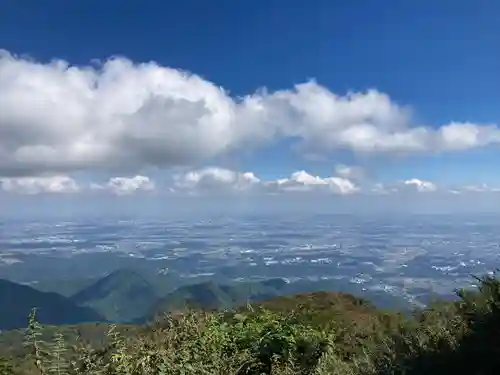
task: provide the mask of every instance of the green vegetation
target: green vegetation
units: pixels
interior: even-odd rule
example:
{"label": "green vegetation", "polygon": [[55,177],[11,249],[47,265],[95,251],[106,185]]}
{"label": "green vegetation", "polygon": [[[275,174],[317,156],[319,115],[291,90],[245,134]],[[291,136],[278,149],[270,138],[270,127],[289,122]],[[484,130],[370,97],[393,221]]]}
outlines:
{"label": "green vegetation", "polygon": [[[226,309],[245,304],[250,301],[258,301],[289,293],[288,283],[281,279],[274,279],[257,282],[239,282],[229,285],[208,282],[186,285],[162,295],[161,291],[168,290],[167,286],[154,285],[137,272],[129,269],[119,269],[100,279],[94,280],[58,281],[71,286],[55,288],[66,293],[82,283],[82,289],[69,296],[51,292],[43,292],[32,287],[18,284],[5,280],[0,280],[0,301],[4,307],[0,313],[0,329],[20,328],[26,325],[26,317],[34,306],[39,309],[39,318],[43,324],[74,324],[90,322],[137,323],[144,323],[165,312],[182,310],[186,307],[205,310]],[[51,285],[46,282],[42,287],[54,289],[55,285]]]}
{"label": "green vegetation", "polygon": [[281,295],[286,292],[287,283],[281,279],[272,279],[259,282],[242,282],[229,285],[220,284],[210,281],[181,287],[158,301],[145,320],[151,320],[156,316],[168,312],[183,310],[189,308],[203,310],[215,310],[228,309],[242,305],[255,301],[260,301]]}
{"label": "green vegetation", "polygon": [[43,292],[54,292],[59,294],[65,297],[70,297],[77,294],[77,293],[93,284],[99,280],[99,278],[71,278],[67,279],[55,279],[43,280],[29,285],[36,289]]}
{"label": "green vegetation", "polygon": [[46,324],[74,324],[82,322],[87,322],[102,321],[105,319],[93,310],[87,307],[82,307],[77,305],[68,299],[58,294],[54,293],[41,292],[28,286],[18,284],[5,280],[0,279],[0,329],[2,330],[18,328],[26,326],[26,317],[34,306],[39,309],[39,317],[40,321]]}
{"label": "green vegetation", "polygon": [[129,322],[143,317],[147,314],[158,299],[154,287],[138,273],[128,269],[122,269],[116,271],[88,286],[71,297],[71,299],[75,304],[92,308],[109,321],[116,322]]}
{"label": "green vegetation", "polygon": [[[46,281],[35,283],[30,287],[17,284],[7,281],[0,281],[0,300],[10,304],[10,314],[0,314],[0,329],[22,328],[26,323],[24,318],[34,306],[39,308],[39,317],[43,324],[75,324],[98,321],[102,322],[143,324],[166,312],[178,311],[187,308],[206,310],[219,310],[236,308],[246,304],[258,302],[281,296],[309,293],[322,290],[327,291],[340,289],[351,290],[344,285],[338,285],[336,280],[303,281],[288,283],[279,278],[261,281],[222,283],[208,281],[185,285],[173,289],[179,282],[163,275],[144,274],[142,270],[119,269],[102,278]],[[378,306],[388,306],[407,311],[409,306],[402,304],[397,297],[390,298],[384,293],[370,293],[370,298]],[[54,306],[64,306],[74,309],[83,308],[80,313],[71,313],[70,318],[58,312],[63,310]],[[351,292],[355,294],[359,294],[355,287]]]}
{"label": "green vegetation", "polygon": [[151,325],[130,327],[100,324],[98,333],[91,339],[70,335],[57,328],[40,326],[34,313],[30,316],[28,328],[24,332],[24,347],[14,354],[6,352],[7,357],[0,361],[0,375],[21,374],[93,374],[124,375],[169,374],[237,374],[242,375],[275,374],[325,375],[330,374],[364,375],[469,374],[478,375],[497,374],[500,367],[500,281],[492,276],[479,279],[479,289],[474,291],[460,291],[458,301],[437,303],[425,310],[417,312],[411,317],[379,310],[366,301],[349,295],[336,293],[316,293],[277,298],[234,311],[188,311],[167,314]]}

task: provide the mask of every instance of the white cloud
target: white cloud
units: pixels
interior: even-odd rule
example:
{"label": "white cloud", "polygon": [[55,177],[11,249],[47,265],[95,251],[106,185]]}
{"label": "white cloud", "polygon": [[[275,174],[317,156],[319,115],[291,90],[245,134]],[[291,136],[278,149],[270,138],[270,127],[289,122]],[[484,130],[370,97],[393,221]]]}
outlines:
{"label": "white cloud", "polygon": [[222,168],[209,167],[204,169],[192,171],[181,175],[174,176],[174,185],[177,190],[221,192],[235,191],[239,192],[246,191],[251,191],[255,193],[274,193],[297,192],[301,191],[306,192],[328,192],[338,194],[349,194],[358,191],[358,187],[349,180],[339,177],[330,177],[324,178],[317,176],[313,176],[304,171],[298,171],[293,173],[287,178],[263,181],[251,172],[242,173]]}
{"label": "white cloud", "polygon": [[103,183],[95,183],[85,184],[75,181],[72,177],[60,175],[53,176],[33,177],[0,178],[0,190],[12,194],[23,194],[28,195],[49,194],[86,193],[93,191],[100,191],[119,196],[123,196],[154,191],[160,193],[170,192],[176,194],[241,194],[248,193],[256,195],[300,193],[313,195],[317,194],[348,195],[356,194],[381,195],[431,194],[435,193],[455,195],[466,194],[477,194],[500,193],[500,187],[496,187],[485,184],[475,184],[451,186],[439,186],[433,182],[416,178],[408,179],[385,184],[381,183],[368,184],[367,181],[350,179],[346,178],[347,175],[358,176],[351,169],[337,166],[338,175],[326,177],[316,176],[302,170],[294,172],[287,177],[263,180],[251,172],[241,172],[219,167],[208,167],[174,175],[171,183],[158,186],[148,176],[138,175],[131,177],[113,177]]}
{"label": "white cloud", "polygon": [[79,186],[72,178],[65,176],[52,176],[50,177],[31,177],[9,178],[4,178],[0,179],[0,185],[3,191],[10,193],[33,195],[45,193],[75,193],[81,190]]}
{"label": "white cloud", "polygon": [[500,188],[498,187],[489,186],[488,184],[482,183],[484,184],[469,185],[459,186],[454,188],[449,191],[453,193],[453,194],[474,193],[493,193],[500,192]]}
{"label": "white cloud", "polygon": [[476,124],[468,123],[452,123],[439,129],[437,137],[439,143],[437,147],[444,150],[460,151],[489,145],[490,144],[500,144],[500,129],[494,125],[477,126]]}
{"label": "white cloud", "polygon": [[318,176],[314,176],[304,171],[298,171],[291,174],[290,177],[266,182],[264,184],[268,191],[293,192],[305,191],[306,192],[328,192],[345,195],[357,192],[359,189],[354,183],[347,179],[339,177],[329,177],[323,178]]}
{"label": "white cloud", "polygon": [[411,115],[408,109],[400,106],[383,93],[373,90],[340,96],[319,85],[313,81],[297,85],[292,90],[284,90],[252,97],[253,108],[260,111],[259,123],[264,122],[271,128],[277,124],[280,135],[297,137],[301,140],[304,151],[311,151],[315,155],[322,151],[327,153],[335,149],[348,149],[358,153],[383,153],[406,154],[420,152],[438,152],[462,150],[500,143],[500,130],[497,126],[455,122],[441,126],[438,130],[424,126],[412,126]]}
{"label": "white cloud", "polygon": [[405,180],[402,184],[406,187],[414,189],[418,192],[434,192],[437,190],[437,186],[433,183],[429,181],[419,180],[421,179],[412,178],[414,179]]}
{"label": "white cloud", "polygon": [[198,190],[218,192],[232,190],[240,191],[252,189],[262,181],[251,172],[247,172],[243,173],[230,170],[224,168],[212,167],[208,167],[203,169],[191,171],[187,173],[174,176],[174,189],[183,190]]}
{"label": "white cloud", "polygon": [[63,61],[42,64],[14,57],[3,51],[0,55],[0,175],[33,174],[43,170],[68,171],[108,167],[137,169],[151,165],[175,165],[212,157],[228,149],[237,143],[237,130],[234,124],[234,103],[221,89],[199,77],[153,64],[135,64],[123,58],[110,59],[99,69],[69,66]]}
{"label": "white cloud", "polygon": [[136,64],[124,58],[112,58],[98,67],[77,67],[60,60],[49,63],[40,63],[0,51],[0,177],[32,176],[47,173],[64,175],[79,170],[114,169],[137,173],[143,168],[151,166],[165,167],[196,164],[233,150],[272,142],[280,138],[296,138],[304,154],[327,154],[337,149],[346,149],[359,153],[407,153],[456,151],[500,143],[500,130],[498,126],[456,122],[434,129],[427,126],[413,126],[410,112],[393,101],[386,94],[373,90],[340,96],[312,81],[297,85],[291,89],[271,92],[265,90],[237,99],[232,98],[222,89],[198,76],[152,63]]}
{"label": "white cloud", "polygon": [[377,183],[373,185],[370,191],[376,194],[383,194],[381,195],[404,193],[404,192],[409,193],[415,192],[416,193],[432,193],[438,191],[438,187],[435,183],[415,178],[412,178],[391,184],[387,184]]}
{"label": "white cloud", "polygon": [[145,176],[138,175],[133,177],[114,177],[109,179],[107,183],[101,185],[99,184],[91,184],[91,189],[96,190],[103,190],[119,196],[133,194],[139,192],[149,192],[155,190],[155,183]]}

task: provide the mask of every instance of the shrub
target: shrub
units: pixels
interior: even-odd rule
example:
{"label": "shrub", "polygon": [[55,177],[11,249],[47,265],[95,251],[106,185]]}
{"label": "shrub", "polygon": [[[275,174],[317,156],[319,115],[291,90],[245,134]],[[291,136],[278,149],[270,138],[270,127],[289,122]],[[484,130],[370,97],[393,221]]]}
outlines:
{"label": "shrub", "polygon": [[397,375],[471,374],[476,375],[497,374],[500,366],[500,281],[493,276],[478,279],[480,287],[475,291],[458,291],[460,301],[435,304],[407,319],[360,306],[362,312],[355,316],[348,315],[355,313],[351,306],[341,319],[342,309],[332,308],[331,321],[327,323],[328,311],[323,300],[318,321],[314,309],[314,299],[309,301],[304,312],[300,308],[281,311],[262,308],[223,313],[192,311],[166,315],[151,325],[128,332],[118,326],[110,325],[102,345],[90,345],[79,339],[73,344],[66,340],[60,330],[53,331],[53,339],[46,343],[42,334],[45,329],[37,322],[35,310],[30,316],[28,327],[25,332],[26,362],[0,359],[0,375],[27,374],[54,375],[177,375],[185,374],[246,375],[270,374],[279,375]]}

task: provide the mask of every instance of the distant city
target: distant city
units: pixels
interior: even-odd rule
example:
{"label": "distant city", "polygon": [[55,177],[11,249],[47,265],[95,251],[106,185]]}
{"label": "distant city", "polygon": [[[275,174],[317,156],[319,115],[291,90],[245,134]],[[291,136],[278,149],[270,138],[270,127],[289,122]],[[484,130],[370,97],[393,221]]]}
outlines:
{"label": "distant city", "polygon": [[62,292],[61,281],[82,281],[100,278],[119,268],[132,268],[163,280],[172,289],[184,285],[210,280],[221,282],[256,281],[272,278],[282,278],[291,283],[304,280],[323,282],[324,288],[349,292],[363,296],[377,295],[382,302],[386,298],[415,306],[424,306],[433,296],[452,297],[455,288],[473,285],[473,275],[483,275],[500,267],[498,216],[486,215],[465,218],[454,215],[361,216],[341,215],[317,215],[304,217],[262,216],[219,218],[202,221],[103,220],[36,222],[25,221],[3,222],[0,226],[0,277],[47,291]]}

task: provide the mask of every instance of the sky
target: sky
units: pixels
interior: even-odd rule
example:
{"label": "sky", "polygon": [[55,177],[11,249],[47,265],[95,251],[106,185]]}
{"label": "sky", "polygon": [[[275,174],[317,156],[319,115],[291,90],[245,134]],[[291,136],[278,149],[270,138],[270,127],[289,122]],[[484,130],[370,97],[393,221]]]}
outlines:
{"label": "sky", "polygon": [[64,211],[73,214],[89,211],[163,212],[208,207],[221,213],[230,208],[271,210],[292,205],[298,210],[351,211],[398,209],[452,211],[463,208],[491,211],[500,210],[500,176],[497,169],[500,159],[500,3],[492,0],[420,1],[357,1],[298,0],[130,1],[0,0],[0,208],[0,214]]}

